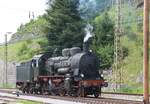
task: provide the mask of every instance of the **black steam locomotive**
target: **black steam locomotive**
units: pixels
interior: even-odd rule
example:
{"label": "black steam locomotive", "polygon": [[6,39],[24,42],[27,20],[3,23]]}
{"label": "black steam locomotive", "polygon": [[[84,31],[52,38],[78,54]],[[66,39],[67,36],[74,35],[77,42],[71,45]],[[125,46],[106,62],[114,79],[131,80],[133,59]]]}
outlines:
{"label": "black steam locomotive", "polygon": [[73,96],[79,96],[84,97],[88,95],[93,95],[97,98],[101,93],[101,89],[103,86],[107,87],[107,82],[105,82],[103,78],[99,72],[99,65],[100,63],[98,58],[94,53],[89,50],[90,34],[90,28],[86,30],[87,34],[88,34],[84,41],[83,48],[83,52],[79,47],[67,48],[62,50],[62,56],[52,56],[51,58],[49,54],[42,54],[34,56],[31,60],[22,63],[16,67],[17,76],[17,80],[16,85],[23,93],[28,93],[45,94],[58,95],[62,96],[66,95]]}
{"label": "black steam locomotive", "polygon": [[62,50],[62,56],[56,57],[51,57],[50,58],[48,54],[43,54],[37,55],[32,58],[32,60],[25,62],[21,63],[16,69],[17,73],[17,80],[16,84],[19,89],[24,93],[29,93],[44,94],[46,93],[54,95],[59,95],[63,96],[65,95],[76,96],[80,96],[84,97],[88,95],[93,95],[97,98],[101,92],[101,88],[107,84],[104,80],[102,76],[98,73],[99,67],[99,61],[96,55],[88,50],[85,47],[83,52],[79,47],[74,47],[70,49],[68,48]]}

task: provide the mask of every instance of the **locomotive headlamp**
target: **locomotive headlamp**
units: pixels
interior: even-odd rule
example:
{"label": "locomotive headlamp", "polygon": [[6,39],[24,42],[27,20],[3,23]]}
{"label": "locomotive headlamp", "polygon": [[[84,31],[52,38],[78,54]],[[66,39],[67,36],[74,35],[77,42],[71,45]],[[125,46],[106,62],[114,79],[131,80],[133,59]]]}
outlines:
{"label": "locomotive headlamp", "polygon": [[88,51],[92,53],[92,50],[90,50]]}
{"label": "locomotive headlamp", "polygon": [[81,73],[80,75],[83,79],[84,76],[85,75]]}

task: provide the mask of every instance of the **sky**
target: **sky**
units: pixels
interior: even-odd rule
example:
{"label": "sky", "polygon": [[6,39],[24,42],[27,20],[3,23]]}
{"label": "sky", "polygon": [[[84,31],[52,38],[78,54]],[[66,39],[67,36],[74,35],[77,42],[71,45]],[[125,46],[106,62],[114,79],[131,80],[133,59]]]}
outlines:
{"label": "sky", "polygon": [[[0,43],[3,43],[4,41],[4,35],[9,32],[14,33],[16,32],[18,27],[22,24],[24,24],[28,22],[29,22],[30,18],[29,20],[29,11],[34,12],[34,14],[35,18],[40,15],[41,15],[45,12],[46,6],[46,1],[48,0],[0,0]],[[8,39],[10,39],[11,35],[12,34],[8,34]]]}

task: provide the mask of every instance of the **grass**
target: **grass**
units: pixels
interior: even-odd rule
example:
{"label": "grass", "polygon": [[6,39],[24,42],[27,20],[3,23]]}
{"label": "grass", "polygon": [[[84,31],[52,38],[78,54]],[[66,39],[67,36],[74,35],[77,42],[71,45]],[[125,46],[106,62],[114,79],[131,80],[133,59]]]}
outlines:
{"label": "grass", "polygon": [[138,87],[128,86],[129,87],[124,87],[117,90],[117,92],[126,93],[139,94],[143,94],[143,88],[142,87]]}
{"label": "grass", "polygon": [[15,84],[6,84],[8,85],[4,84],[5,85],[1,84],[0,83],[0,88],[7,88],[5,89],[10,88],[15,88],[16,87]]}
{"label": "grass", "polygon": [[43,103],[36,102],[25,100],[18,100],[17,103],[20,104],[41,104]]}

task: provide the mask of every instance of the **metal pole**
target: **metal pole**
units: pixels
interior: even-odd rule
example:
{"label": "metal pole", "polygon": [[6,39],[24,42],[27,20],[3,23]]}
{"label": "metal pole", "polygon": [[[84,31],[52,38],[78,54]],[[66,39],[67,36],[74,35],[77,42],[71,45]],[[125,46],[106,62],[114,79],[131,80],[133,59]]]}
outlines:
{"label": "metal pole", "polygon": [[116,6],[116,13],[117,11],[116,17],[116,21],[115,32],[114,47],[115,47],[114,50],[114,72],[115,76],[114,74],[115,79],[114,77],[116,83],[115,84],[116,89],[115,87],[116,91],[118,87],[118,81],[120,80],[117,80],[117,76],[118,77],[122,78],[120,77],[120,73],[118,69],[119,69],[118,66],[120,59],[118,50],[120,49],[120,38],[121,32],[120,34],[121,26],[121,0],[115,0]]}
{"label": "metal pole", "polygon": [[143,29],[143,37],[144,43],[143,47],[144,49],[143,48],[144,53],[143,58],[143,78],[144,80],[143,85],[144,95],[143,93],[144,98],[144,100],[143,98],[144,104],[148,104],[149,102],[149,80],[148,82],[149,78],[149,57],[148,52],[149,44],[148,46],[149,42],[149,0],[144,0],[144,14]]}
{"label": "metal pole", "polygon": [[8,83],[8,47],[7,36],[8,34],[12,34],[12,32],[6,32],[5,35],[5,54],[4,52],[5,56],[5,60],[4,71],[5,75],[4,73],[5,78],[4,76],[5,81],[5,85],[9,84]]}
{"label": "metal pole", "polygon": [[8,64],[7,59],[7,32],[5,35],[5,83],[7,86],[7,64],[8,66],[7,62]]}

